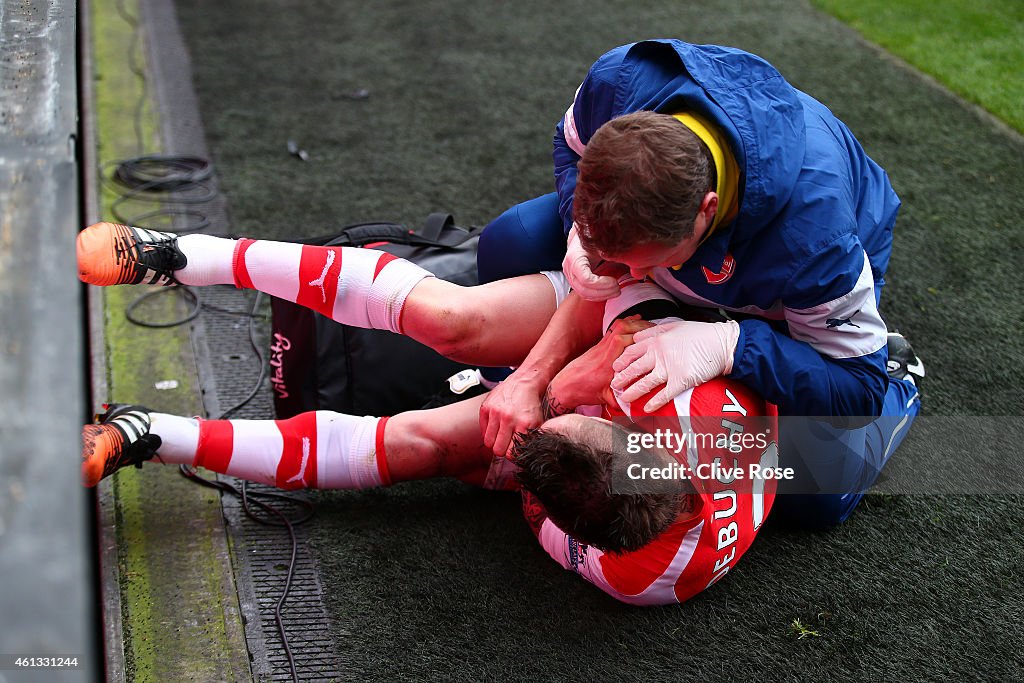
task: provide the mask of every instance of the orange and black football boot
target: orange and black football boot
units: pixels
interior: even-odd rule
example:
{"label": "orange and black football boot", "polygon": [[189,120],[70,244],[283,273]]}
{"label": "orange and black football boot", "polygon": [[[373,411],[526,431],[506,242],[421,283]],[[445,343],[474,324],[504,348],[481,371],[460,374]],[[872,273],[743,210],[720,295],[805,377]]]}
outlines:
{"label": "orange and black football boot", "polygon": [[185,255],[178,249],[176,234],[106,222],[102,222],[90,226],[78,234],[76,249],[80,279],[86,283],[101,286],[142,283],[160,285],[178,284],[173,272],[184,268],[187,262]]}
{"label": "orange and black football boot", "polygon": [[82,481],[85,486],[94,487],[104,478],[129,465],[140,467],[143,462],[154,457],[162,442],[159,436],[150,433],[150,410],[136,405],[111,404],[104,406],[106,412],[96,417],[96,424],[84,425],[82,433]]}

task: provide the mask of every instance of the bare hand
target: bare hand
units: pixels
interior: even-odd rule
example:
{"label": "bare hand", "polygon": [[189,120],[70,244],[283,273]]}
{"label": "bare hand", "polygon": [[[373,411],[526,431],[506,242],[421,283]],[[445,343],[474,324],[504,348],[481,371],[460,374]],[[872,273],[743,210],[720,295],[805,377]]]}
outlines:
{"label": "bare hand", "polygon": [[540,425],[543,421],[541,406],[541,397],[547,386],[531,377],[517,377],[517,372],[513,374],[490,391],[480,409],[480,424],[485,446],[491,449],[496,456],[509,457],[514,433],[525,432]]}
{"label": "bare hand", "polygon": [[637,315],[615,321],[600,342],[570,363],[558,373],[552,382],[562,403],[574,407],[581,405],[595,405],[615,402],[610,386],[614,373],[612,366],[626,348],[634,343],[633,334],[654,326],[652,323],[643,320]]}

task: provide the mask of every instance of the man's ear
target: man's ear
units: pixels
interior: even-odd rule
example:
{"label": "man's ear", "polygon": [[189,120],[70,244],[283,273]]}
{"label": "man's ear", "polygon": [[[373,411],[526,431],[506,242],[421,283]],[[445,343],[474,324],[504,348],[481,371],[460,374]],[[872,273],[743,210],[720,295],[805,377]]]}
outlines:
{"label": "man's ear", "polygon": [[719,200],[719,197],[717,193],[713,191],[709,191],[704,197],[701,203],[699,211],[704,217],[706,221],[710,224],[717,212]]}

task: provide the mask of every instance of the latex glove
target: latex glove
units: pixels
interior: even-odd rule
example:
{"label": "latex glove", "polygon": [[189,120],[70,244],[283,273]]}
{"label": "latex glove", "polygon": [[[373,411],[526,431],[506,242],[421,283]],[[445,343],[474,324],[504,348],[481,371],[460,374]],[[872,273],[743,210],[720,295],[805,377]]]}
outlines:
{"label": "latex glove", "polygon": [[516,371],[489,392],[479,411],[480,426],[485,446],[498,456],[509,457],[514,433],[525,432],[540,425],[543,421],[541,405],[541,398],[547,386],[547,381],[542,381],[528,375],[524,376],[520,371]]}
{"label": "latex glove", "polygon": [[647,413],[657,410],[686,390],[732,371],[733,359],[739,335],[739,325],[734,321],[719,323],[704,323],[688,321],[665,323],[634,334],[634,344],[626,349],[613,365],[616,374],[611,384],[612,391],[619,393],[621,403],[628,405],[662,385],[663,389],[653,396],[643,408]]}
{"label": "latex glove", "polygon": [[597,275],[592,271],[596,266],[592,263],[590,257],[581,244],[577,231],[577,227],[574,223],[568,235],[566,255],[563,260],[562,269],[571,286],[582,298],[592,301],[604,301],[619,295],[620,289],[616,278],[608,275]]}

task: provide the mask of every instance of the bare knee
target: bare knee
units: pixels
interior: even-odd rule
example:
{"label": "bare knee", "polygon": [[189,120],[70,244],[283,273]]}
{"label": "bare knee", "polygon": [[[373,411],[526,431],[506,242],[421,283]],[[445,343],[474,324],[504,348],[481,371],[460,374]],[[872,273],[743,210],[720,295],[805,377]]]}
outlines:
{"label": "bare knee", "polygon": [[412,291],[402,314],[402,332],[458,362],[474,365],[515,365],[520,363],[536,342],[553,314],[555,301],[550,283],[544,275],[533,275],[471,287],[463,287],[431,278],[426,279]]}

